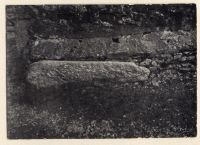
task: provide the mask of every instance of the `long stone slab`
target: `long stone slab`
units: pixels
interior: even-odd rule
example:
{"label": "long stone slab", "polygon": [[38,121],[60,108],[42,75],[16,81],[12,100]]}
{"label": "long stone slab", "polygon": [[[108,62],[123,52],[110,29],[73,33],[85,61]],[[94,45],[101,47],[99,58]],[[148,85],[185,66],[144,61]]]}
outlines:
{"label": "long stone slab", "polygon": [[152,54],[152,55],[164,53],[172,53],[180,51],[182,49],[190,49],[190,46],[194,46],[196,44],[195,39],[195,34],[192,32],[186,32],[182,31],[178,32],[165,31],[161,32],[154,32],[146,34],[140,34],[124,36],[113,38],[106,37],[104,38],[95,38],[73,39],[48,39],[36,40],[33,45],[31,51],[31,55],[33,60],[110,60],[118,58],[122,58],[140,54]]}
{"label": "long stone slab", "polygon": [[59,87],[61,85],[66,84],[70,82],[102,82],[106,81],[111,82],[117,83],[115,82],[125,83],[132,82],[143,81],[147,80],[150,73],[150,72],[147,68],[138,66],[135,63],[131,62],[115,62],[103,61],[105,62],[99,61],[101,62],[93,61],[40,61],[34,63],[30,65],[30,67],[28,71],[27,80],[29,83],[37,88]]}

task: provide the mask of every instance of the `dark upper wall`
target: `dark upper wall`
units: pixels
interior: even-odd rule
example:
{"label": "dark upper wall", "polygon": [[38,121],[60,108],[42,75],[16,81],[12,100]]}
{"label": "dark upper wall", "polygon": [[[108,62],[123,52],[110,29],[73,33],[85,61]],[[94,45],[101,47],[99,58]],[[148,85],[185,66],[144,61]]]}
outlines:
{"label": "dark upper wall", "polygon": [[196,6],[193,4],[187,5],[181,4],[183,5],[148,5],[148,7],[145,5],[84,5],[62,6],[53,6],[49,5],[41,6],[29,6],[30,10],[32,10],[32,14],[39,19],[44,18],[54,21],[58,21],[60,19],[68,20],[74,24],[85,23],[89,23],[98,24],[98,21],[102,21],[110,23],[111,25],[120,24],[118,25],[128,24],[141,27],[157,26],[160,27],[179,27],[179,29],[185,25],[185,24],[190,25],[191,28],[194,28],[196,23]]}
{"label": "dark upper wall", "polygon": [[80,37],[92,37],[111,36],[128,34],[132,31],[153,31],[162,29],[175,31],[178,30],[185,30],[187,31],[196,28],[196,4],[180,4],[178,5],[172,4],[170,5],[109,5],[50,5],[26,6],[18,10],[18,14],[28,13],[35,21],[30,30],[33,35],[41,37],[46,38],[57,35],[63,37],[74,38],[78,37],[76,34],[80,35]]}

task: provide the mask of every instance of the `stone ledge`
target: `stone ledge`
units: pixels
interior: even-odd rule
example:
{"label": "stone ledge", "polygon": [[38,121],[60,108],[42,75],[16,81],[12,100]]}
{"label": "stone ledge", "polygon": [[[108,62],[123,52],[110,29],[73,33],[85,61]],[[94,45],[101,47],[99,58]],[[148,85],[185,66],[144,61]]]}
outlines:
{"label": "stone ledge", "polygon": [[161,32],[154,32],[146,34],[141,33],[141,34],[123,36],[114,38],[109,37],[107,38],[95,38],[73,39],[47,39],[36,40],[32,46],[31,55],[33,60],[113,60],[121,58],[125,58],[136,55],[145,54],[156,55],[165,54],[176,53],[182,50],[190,50],[192,45],[194,48],[196,42],[195,37],[195,33],[193,32],[180,31],[176,32],[166,31]]}

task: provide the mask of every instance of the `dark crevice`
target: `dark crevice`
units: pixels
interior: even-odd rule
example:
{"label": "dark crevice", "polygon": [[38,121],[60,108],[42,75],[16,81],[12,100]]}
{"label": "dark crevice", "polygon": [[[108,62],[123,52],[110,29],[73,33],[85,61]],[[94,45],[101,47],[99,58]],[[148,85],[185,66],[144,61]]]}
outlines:
{"label": "dark crevice", "polygon": [[116,43],[120,43],[119,38],[112,38],[112,41]]}

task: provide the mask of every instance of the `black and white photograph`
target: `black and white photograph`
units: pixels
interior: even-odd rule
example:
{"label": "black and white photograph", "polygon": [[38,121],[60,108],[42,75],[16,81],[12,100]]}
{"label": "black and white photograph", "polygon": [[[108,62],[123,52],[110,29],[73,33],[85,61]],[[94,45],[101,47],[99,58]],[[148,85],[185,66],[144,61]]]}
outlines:
{"label": "black and white photograph", "polygon": [[25,139],[106,139],[151,138],[193,138],[197,136],[197,11],[196,4],[191,3],[171,4],[161,4],[69,4],[9,5],[5,5],[6,33],[6,107],[7,136],[8,140]]}

